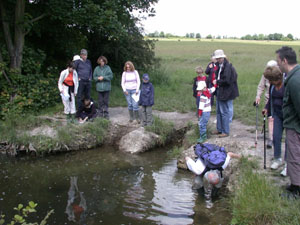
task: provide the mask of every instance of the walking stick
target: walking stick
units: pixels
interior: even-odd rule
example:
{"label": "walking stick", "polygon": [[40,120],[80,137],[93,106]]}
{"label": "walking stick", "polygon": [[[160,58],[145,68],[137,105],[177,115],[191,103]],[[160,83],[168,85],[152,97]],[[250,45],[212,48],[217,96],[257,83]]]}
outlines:
{"label": "walking stick", "polygon": [[253,105],[256,107],[256,131],[255,144],[255,148],[257,148],[258,134],[258,105],[255,101]]}
{"label": "walking stick", "polygon": [[266,121],[266,117],[264,114],[263,132],[264,130],[264,169],[266,169],[266,132],[265,125]]}

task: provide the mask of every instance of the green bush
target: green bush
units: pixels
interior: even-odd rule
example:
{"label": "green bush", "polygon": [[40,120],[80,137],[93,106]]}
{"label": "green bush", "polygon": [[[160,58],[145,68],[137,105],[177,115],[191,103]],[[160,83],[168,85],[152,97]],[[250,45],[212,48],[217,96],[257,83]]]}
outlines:
{"label": "green bush", "polygon": [[[26,112],[37,112],[52,105],[56,104],[59,100],[59,96],[57,86],[57,81],[58,77],[51,74],[44,75],[40,74],[30,74],[24,75],[17,73],[10,73],[10,77],[13,83],[13,87],[6,85],[0,85],[0,116],[2,119],[9,114],[15,113],[18,114],[23,114]],[[0,83],[6,83],[6,81],[2,78]]]}

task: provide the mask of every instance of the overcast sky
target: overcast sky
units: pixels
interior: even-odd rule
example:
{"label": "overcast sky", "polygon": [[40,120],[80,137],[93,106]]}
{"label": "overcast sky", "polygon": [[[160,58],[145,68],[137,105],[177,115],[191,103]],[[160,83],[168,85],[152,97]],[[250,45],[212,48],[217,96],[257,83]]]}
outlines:
{"label": "overcast sky", "polygon": [[300,0],[160,0],[155,4],[156,16],[148,18],[143,22],[146,33],[151,33],[155,31],[163,31],[169,33],[180,35],[184,35],[187,33],[200,33],[203,38],[209,34],[216,35],[223,35],[240,37],[249,34],[260,34],[281,33],[285,35],[290,33],[295,37],[300,38]]}

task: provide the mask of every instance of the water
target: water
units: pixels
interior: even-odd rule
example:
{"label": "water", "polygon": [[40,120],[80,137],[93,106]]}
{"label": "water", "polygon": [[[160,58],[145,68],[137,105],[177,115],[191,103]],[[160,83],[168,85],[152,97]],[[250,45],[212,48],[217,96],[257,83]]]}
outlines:
{"label": "water", "polygon": [[36,220],[41,221],[44,216],[51,209],[55,210],[48,221],[48,224],[85,224],[89,225],[104,224],[206,224],[228,224],[230,220],[229,213],[224,210],[224,200],[218,199],[213,209],[206,209],[203,197],[196,191],[192,191],[193,175],[185,171],[177,171],[176,159],[167,159],[166,150],[158,150],[138,155],[123,154],[108,148],[52,156],[44,158],[19,158],[19,159],[0,157],[0,212],[6,214],[6,218],[12,218],[13,210],[19,203],[26,204],[29,200],[38,203]]}

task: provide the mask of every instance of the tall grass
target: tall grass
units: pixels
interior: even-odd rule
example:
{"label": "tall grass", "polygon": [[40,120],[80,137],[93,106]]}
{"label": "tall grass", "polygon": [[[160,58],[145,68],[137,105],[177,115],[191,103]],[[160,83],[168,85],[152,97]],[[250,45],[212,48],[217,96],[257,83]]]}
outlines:
{"label": "tall grass", "polygon": [[243,157],[239,166],[241,169],[241,173],[239,177],[239,186],[233,194],[232,205],[232,212],[233,216],[231,224],[253,224],[257,225],[274,224],[300,224],[300,204],[299,200],[292,200],[282,196],[282,190],[278,187],[272,184],[270,180],[264,175],[255,171],[257,167],[257,163],[250,161]]}

